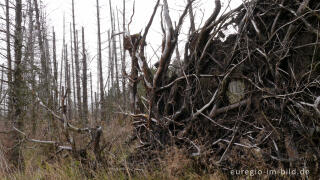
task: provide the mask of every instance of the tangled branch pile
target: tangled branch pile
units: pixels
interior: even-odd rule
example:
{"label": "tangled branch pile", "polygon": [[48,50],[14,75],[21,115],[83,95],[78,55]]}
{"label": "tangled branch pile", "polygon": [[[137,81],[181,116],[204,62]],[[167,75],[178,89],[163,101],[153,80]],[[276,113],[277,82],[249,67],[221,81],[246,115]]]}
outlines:
{"label": "tangled branch pile", "polygon": [[[152,162],[155,158],[154,153],[169,147],[176,147],[186,150],[191,158],[196,158],[199,165],[209,171],[219,168],[221,169],[276,168],[286,167],[307,168],[314,174],[319,174],[320,142],[320,55],[319,46],[320,2],[316,0],[253,0],[245,3],[235,9],[221,15],[221,5],[219,0],[215,1],[214,11],[202,28],[191,33],[185,47],[184,61],[179,68],[171,69],[170,64],[182,23],[190,4],[186,8],[175,29],[173,26],[168,11],[168,4],[164,1],[164,17],[167,29],[163,52],[154,75],[145,61],[144,50],[146,36],[153,19],[154,13],[142,37],[126,36],[125,41],[131,44],[125,48],[130,52],[132,60],[132,71],[130,75],[132,104],[134,111],[133,115],[136,136],[141,144],[136,154],[131,157],[132,162]],[[140,79],[146,91],[145,97],[137,97],[137,84]],[[225,29],[235,28],[238,33],[224,35]],[[145,106],[137,108],[137,102]],[[143,76],[138,77],[140,69]],[[154,12],[158,7],[158,1]]]}

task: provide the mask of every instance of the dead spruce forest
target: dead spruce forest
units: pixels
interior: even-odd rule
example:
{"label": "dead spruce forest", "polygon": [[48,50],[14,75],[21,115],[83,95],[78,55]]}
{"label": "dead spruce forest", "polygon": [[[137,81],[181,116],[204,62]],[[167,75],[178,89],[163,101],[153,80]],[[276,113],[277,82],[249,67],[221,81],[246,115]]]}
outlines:
{"label": "dead spruce forest", "polygon": [[[224,8],[233,1],[212,0],[209,16],[198,22],[197,4],[202,0],[186,0],[178,17],[172,17],[171,0],[154,0],[151,14],[146,15],[148,22],[141,32],[130,32],[130,27],[137,23],[133,20],[135,6],[134,1],[121,1],[121,8],[116,7],[113,0],[106,0],[111,22],[101,21],[99,0],[91,1],[96,7],[97,42],[96,51],[97,69],[89,69],[86,45],[86,29],[77,24],[74,5],[77,1],[72,0],[70,12],[71,22],[64,27],[63,41],[58,43],[55,31],[58,27],[53,27],[47,21],[42,0],[1,0],[0,37],[1,80],[0,87],[0,176],[5,179],[234,179],[252,176],[244,173],[233,176],[232,170],[239,170],[302,169],[308,170],[308,174],[256,174],[250,178],[318,179],[320,174],[320,40],[320,2],[316,0],[245,0],[235,9]],[[162,39],[156,62],[149,63],[148,41],[154,41],[149,31],[155,23],[161,24]],[[107,57],[101,53],[103,41],[107,42]],[[101,25],[110,27],[107,34],[101,32]],[[187,29],[188,35],[181,36],[183,29]],[[107,68],[101,65],[107,61]],[[71,37],[68,43],[65,36]]]}

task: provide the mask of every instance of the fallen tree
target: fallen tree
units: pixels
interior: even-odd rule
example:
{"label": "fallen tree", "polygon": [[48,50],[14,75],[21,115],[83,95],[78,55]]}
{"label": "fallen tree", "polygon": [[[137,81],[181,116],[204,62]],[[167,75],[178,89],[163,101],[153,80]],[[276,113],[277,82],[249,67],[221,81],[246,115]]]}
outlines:
{"label": "fallen tree", "polygon": [[[296,167],[301,168],[309,168],[313,175],[319,174],[318,163],[320,156],[319,142],[320,132],[320,115],[319,111],[320,93],[320,44],[319,40],[320,4],[317,0],[284,0],[280,2],[275,0],[254,0],[244,3],[236,9],[221,14],[221,5],[220,0],[215,0],[214,11],[201,28],[191,33],[185,47],[184,61],[182,66],[175,70],[170,69],[172,58],[183,21],[193,1],[189,1],[175,28],[172,24],[167,1],[163,0],[163,13],[166,29],[163,50],[155,71],[146,63],[144,48],[147,35],[160,1],[157,1],[152,15],[143,35],[127,35],[124,39],[125,49],[129,51],[132,61],[130,81],[132,113],[125,113],[134,118],[135,136],[141,144],[136,154],[132,155],[131,160],[133,164],[143,161],[148,162],[154,162],[154,152],[175,146],[188,151],[191,158],[197,156],[198,162],[210,172],[216,168],[235,169],[260,167],[265,168]],[[142,96],[137,95],[137,83],[142,83],[146,93]],[[235,28],[236,34],[225,34],[225,29]],[[143,104],[139,109],[137,104]]]}
{"label": "fallen tree", "polygon": [[[45,145],[52,146],[52,150],[54,151],[54,155],[49,157],[48,160],[55,158],[56,156],[62,153],[60,152],[66,151],[74,158],[79,160],[84,163],[87,159],[87,154],[89,150],[93,151],[95,157],[94,162],[101,163],[103,160],[101,154],[105,147],[105,145],[101,145],[102,138],[103,134],[102,128],[103,127],[99,126],[92,128],[87,127],[83,128],[79,128],[75,126],[70,123],[71,120],[67,118],[67,111],[68,111],[65,99],[68,95],[68,90],[61,96],[61,105],[62,103],[61,111],[59,114],[51,109],[46,105],[43,102],[40,98],[38,94],[35,94],[36,99],[36,103],[37,103],[54,117],[54,120],[60,121],[63,129],[63,135],[65,136],[65,140],[62,141],[42,140],[31,138],[24,132],[17,128],[13,126],[13,130],[21,134],[24,140],[34,143]],[[83,138],[81,142],[76,142],[75,136],[78,134],[85,134],[89,137],[87,141]],[[57,136],[61,136],[58,133]]]}

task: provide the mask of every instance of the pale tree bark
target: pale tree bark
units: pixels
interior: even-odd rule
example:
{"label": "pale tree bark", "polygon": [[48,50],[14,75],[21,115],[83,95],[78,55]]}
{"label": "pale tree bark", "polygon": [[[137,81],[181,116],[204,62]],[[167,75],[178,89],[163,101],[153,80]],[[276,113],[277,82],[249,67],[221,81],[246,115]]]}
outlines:
{"label": "pale tree bark", "polygon": [[46,21],[44,15],[43,15],[42,19],[43,25],[42,23],[43,39],[45,51],[45,58],[47,73],[46,71],[47,75],[46,74],[47,80],[48,91],[49,89],[47,96],[48,94],[49,100],[48,98],[50,108],[52,108],[53,104],[52,88],[52,79],[51,81],[52,75],[52,68],[51,59],[50,50],[50,46],[48,38],[48,31],[46,27],[45,28],[45,23]]}
{"label": "pale tree bark", "polygon": [[[118,68],[117,48],[116,41],[114,34],[115,30],[115,17],[112,8],[111,0],[109,0],[110,15],[111,21],[111,31],[112,49],[112,57],[114,58],[110,59],[113,61],[112,66],[112,71],[116,70],[115,71],[114,73],[113,71],[113,75],[115,72],[115,82],[114,84],[115,86],[111,88],[116,90],[116,91],[115,95],[119,95],[120,93],[119,83]],[[112,77],[112,81],[114,80]],[[111,50],[110,48],[109,50]]]}
{"label": "pale tree bark", "polygon": [[[109,73],[111,90],[111,94],[113,94],[114,82],[114,67],[113,63],[114,65],[113,57],[114,53],[113,55],[112,44],[112,40],[110,32],[110,30],[108,30],[108,47],[109,59],[108,63],[109,61],[109,65],[108,69],[109,67],[108,73]],[[108,89],[109,91],[109,88]]]}
{"label": "pale tree bark", "polygon": [[57,109],[58,103],[58,72],[56,52],[56,37],[54,27],[53,29],[53,56],[54,78],[54,106],[55,108],[53,109]]}
{"label": "pale tree bark", "polygon": [[[116,96],[119,96],[120,94],[120,89],[119,76],[118,61],[117,43],[115,36],[113,36],[113,47],[114,59],[116,80],[116,86],[117,92]],[[114,34],[116,27],[115,19],[115,15],[113,12],[113,34]]]}
{"label": "pale tree bark", "polygon": [[64,58],[65,50],[64,52],[65,36],[65,14],[63,14],[63,40],[61,54],[60,69],[60,78],[59,89],[60,95],[57,97],[59,98],[58,102],[60,103],[60,107],[64,106],[63,105],[61,99],[63,91],[64,92],[62,88],[63,84],[62,85],[63,77],[63,68]]}
{"label": "pale tree bark", "polygon": [[70,45],[71,57],[71,61],[72,77],[72,85],[73,99],[74,99],[73,101],[75,112],[73,113],[77,114],[76,103],[77,102],[76,99],[75,81],[74,62],[73,47],[72,29],[72,26],[70,22]]}
{"label": "pale tree bark", "polygon": [[[122,87],[123,99],[125,105],[127,104],[126,83],[126,52],[124,49],[123,51],[121,63],[122,79]],[[127,1],[123,0],[122,19],[122,27],[124,33],[125,31],[126,33],[126,2]],[[123,39],[125,35],[125,33],[123,35]],[[120,27],[119,30],[120,32]]]}
{"label": "pale tree bark", "polygon": [[106,116],[106,110],[104,96],[104,89],[103,80],[102,63],[101,45],[101,38],[100,21],[100,13],[99,0],[96,1],[97,15],[98,33],[98,65],[99,71],[98,75],[99,79],[100,95],[101,113],[101,120],[105,120]]}
{"label": "pale tree bark", "polygon": [[93,111],[94,102],[93,95],[92,78],[92,74],[90,71],[90,88],[91,102],[91,118],[94,112]]}
{"label": "pale tree bark", "polygon": [[[63,92],[62,89],[63,83],[62,85],[63,77],[63,69],[64,55],[65,51],[64,53],[64,47],[62,47],[61,55],[60,66],[60,77],[59,88],[60,92],[59,90],[60,93]],[[62,107],[61,100],[61,95],[59,95],[58,98],[59,98],[58,102],[60,103],[60,107]]]}
{"label": "pale tree bark", "polygon": [[114,87],[114,55],[112,49],[112,42],[113,38],[111,37],[113,33],[113,20],[112,9],[111,0],[109,0],[109,4],[110,18],[111,22],[110,20],[111,33],[109,29],[108,31],[108,44],[109,52],[108,50],[109,54],[109,71],[108,71],[110,75],[111,81],[111,94],[113,95],[114,91],[113,93]]}
{"label": "pale tree bark", "polygon": [[8,100],[8,120],[10,121],[12,118],[12,95],[12,63],[11,52],[11,48],[10,41],[11,43],[10,36],[10,15],[9,0],[6,0],[6,36],[7,54],[7,63],[8,73],[7,73],[9,97]]}
{"label": "pale tree bark", "polygon": [[[33,34],[34,30],[33,13],[33,5],[32,0],[28,0],[28,16],[29,20],[28,29],[28,35],[26,45],[24,60],[24,62],[28,62],[28,63],[30,67],[30,73],[31,75],[29,80],[31,83],[32,88],[35,89],[36,85],[36,81],[35,76],[36,78],[36,73],[34,69],[35,65],[34,60],[34,38]],[[37,109],[37,105],[33,102],[35,102],[35,97],[36,96],[32,95],[31,111],[32,127],[32,132],[34,135],[36,131],[37,121],[36,123],[37,115],[36,111]]]}
{"label": "pale tree bark", "polygon": [[48,71],[46,59],[46,54],[44,45],[42,36],[43,37],[41,29],[40,14],[39,10],[38,1],[36,0],[34,0],[34,3],[36,15],[37,32],[38,40],[40,51],[41,72],[41,76],[42,84],[44,88],[41,94],[42,99],[43,98],[45,98],[48,100],[47,92],[49,92],[48,73]]}
{"label": "pale tree bark", "polygon": [[130,90],[129,95],[130,93],[130,101],[131,111],[134,113],[136,113],[136,96],[137,92],[138,76],[138,59],[135,53],[136,51],[137,50],[132,50],[132,52],[130,52],[131,60],[131,72],[129,82]]}
{"label": "pale tree bark", "polygon": [[[124,108],[127,103],[126,96],[126,75],[125,77],[126,71],[126,63],[125,65],[126,57],[126,51],[124,50],[123,49],[121,38],[121,36],[119,36],[119,41],[121,57],[121,64],[122,86],[123,102],[124,106]],[[123,28],[123,32],[124,32],[123,36],[124,38],[125,30],[125,0],[123,2]],[[120,20],[118,15],[118,11],[117,12],[118,26],[118,30],[120,33]]]}
{"label": "pale tree bark", "polygon": [[[30,80],[33,82],[34,82],[33,74],[34,70],[33,68],[34,64],[34,39],[33,34],[34,30],[33,15],[33,7],[32,0],[28,0],[28,13],[27,11],[28,17],[28,33],[27,37],[26,48],[24,54],[24,61],[27,61],[31,67],[31,72],[32,76]],[[33,83],[32,84],[33,86]]]}
{"label": "pale tree bark", "polygon": [[79,57],[77,35],[77,33],[75,27],[75,13],[74,4],[74,0],[72,0],[72,10],[73,28],[74,47],[75,51],[74,53],[75,61],[76,79],[76,83],[77,101],[77,106],[79,117],[83,116],[82,115],[81,99],[81,95],[80,78],[80,74]]}
{"label": "pale tree bark", "polygon": [[65,78],[66,84],[66,90],[68,94],[67,97],[67,102],[68,110],[67,108],[68,113],[67,114],[69,119],[72,119],[72,108],[71,91],[71,83],[70,78],[71,80],[70,73],[70,65],[68,61],[68,47],[66,43],[65,48],[65,74],[66,80]]}
{"label": "pale tree bark", "polygon": [[99,106],[97,102],[97,94],[98,93],[94,92],[94,107],[95,113],[93,115],[94,122],[97,123],[98,110]]}
{"label": "pale tree bark", "polygon": [[[1,71],[1,77],[0,88],[0,92],[1,98],[5,96],[7,95],[3,93],[3,84],[4,80],[3,82],[4,78],[4,64],[2,64]],[[3,108],[0,106],[0,115],[3,116]],[[1,101],[0,105],[1,103],[2,103]]]}
{"label": "pale tree bark", "polygon": [[[76,32],[76,43],[77,41],[75,49],[77,49],[78,59],[78,63],[75,63],[76,71],[75,70],[76,76],[75,75],[76,81],[77,92],[79,89],[80,93],[77,97],[79,101],[78,107],[79,111],[78,113],[80,118],[79,120],[82,119],[82,112],[83,114],[82,105],[82,101],[81,96],[82,98],[81,89],[81,71],[80,67],[81,62],[79,58],[79,42],[80,44],[79,38],[79,34],[77,29]],[[78,84],[77,83],[77,75],[79,79]],[[78,72],[77,69],[77,65],[78,67]],[[79,108],[80,105],[80,110]]]}
{"label": "pale tree bark", "polygon": [[[52,109],[57,110],[59,105],[58,98],[59,94],[58,93],[58,64],[56,54],[56,37],[55,32],[53,27],[53,66],[54,70],[53,74],[54,80],[53,79],[54,83],[54,108]],[[55,124],[54,122],[54,127],[56,128]]]}
{"label": "pale tree bark", "polygon": [[[68,74],[68,56],[67,51],[68,53],[68,48],[67,44],[63,44],[63,48],[64,54],[63,58],[64,60],[64,86],[66,89],[64,90],[68,91],[67,93],[69,93],[68,85],[68,77],[69,79]],[[67,102],[68,104],[68,101]]]}
{"label": "pale tree bark", "polygon": [[[45,24],[46,20],[44,15],[42,18],[42,23],[43,39],[45,51],[45,53],[46,71],[46,78],[47,78],[45,83],[47,84],[48,91],[47,91],[45,96],[46,96],[48,103],[48,107],[52,109],[54,108],[54,94],[52,94],[52,89],[53,91],[52,84],[52,76],[53,78],[52,69],[50,50],[50,47],[47,32],[48,32],[46,28],[45,29]],[[56,132],[54,131],[57,126],[57,125],[55,122],[54,117],[51,113],[47,112],[47,116],[49,117],[49,124],[48,124],[50,132],[52,135]]]}
{"label": "pale tree bark", "polygon": [[82,26],[82,51],[83,57],[82,61],[83,69],[83,79],[82,77],[83,83],[83,116],[84,124],[87,124],[88,122],[88,102],[87,85],[87,59],[85,45],[85,40],[84,29]]}

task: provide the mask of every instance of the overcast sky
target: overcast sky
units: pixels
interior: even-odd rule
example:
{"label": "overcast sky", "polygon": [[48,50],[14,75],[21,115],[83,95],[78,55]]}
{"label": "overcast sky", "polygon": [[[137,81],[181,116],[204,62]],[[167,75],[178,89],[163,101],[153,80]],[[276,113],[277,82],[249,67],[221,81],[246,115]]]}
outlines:
{"label": "overcast sky", "polygon": [[[96,60],[97,44],[97,30],[96,7],[96,0],[74,0],[75,6],[76,29],[78,29],[80,34],[81,27],[84,26],[85,32],[86,45],[89,52],[90,61],[89,70],[96,73],[97,64]],[[57,43],[61,53],[61,47],[63,35],[63,17],[65,13],[66,31],[66,41],[70,46],[70,23],[72,19],[72,8],[71,4],[72,0],[44,0],[43,3],[46,7],[49,23],[48,21],[49,26],[54,26],[56,32],[58,43]],[[143,31],[152,13],[156,0],[136,0],[135,5],[135,13],[130,28],[130,33],[133,34]],[[162,37],[160,27],[160,10],[159,8],[147,38],[147,58],[155,60],[160,56],[160,51],[155,56],[153,51],[157,51],[161,43]],[[103,54],[102,55],[104,69],[107,69],[108,62],[108,52],[107,50],[108,44],[107,40],[108,36],[107,32],[110,28],[110,19],[109,4],[108,0],[100,0],[101,25]],[[194,4],[196,23],[197,27],[207,19],[214,9],[214,0],[196,0]],[[178,21],[179,17],[188,1],[186,0],[168,0],[171,15],[173,23]],[[117,15],[117,8],[119,17],[121,19],[120,26],[122,26],[122,0],[111,0],[112,6]],[[128,23],[132,14],[133,0],[126,0],[126,22]],[[186,34],[189,27],[189,19],[186,19],[182,33],[181,39],[186,37],[182,34]],[[242,3],[242,0],[232,0],[231,9],[235,8]],[[225,2],[221,1],[225,8],[228,1]],[[107,76],[107,71],[104,71],[104,80]]]}

